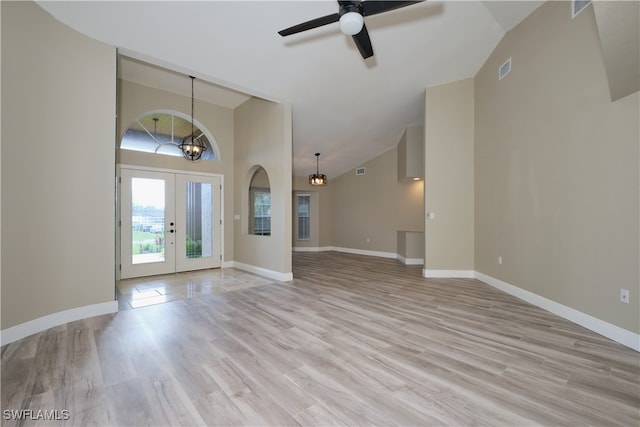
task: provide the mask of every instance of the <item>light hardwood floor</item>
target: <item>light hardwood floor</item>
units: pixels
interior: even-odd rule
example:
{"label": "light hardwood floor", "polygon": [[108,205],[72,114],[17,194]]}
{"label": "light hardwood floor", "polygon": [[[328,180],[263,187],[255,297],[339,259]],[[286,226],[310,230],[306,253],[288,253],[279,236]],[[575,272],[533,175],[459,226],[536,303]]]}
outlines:
{"label": "light hardwood floor", "polygon": [[[54,422],[25,421],[23,425],[357,425],[640,425],[640,358],[636,352],[472,279],[421,279],[419,267],[403,265],[392,260],[330,252],[294,254],[294,282],[286,283],[270,282],[249,288],[163,303],[70,323],[2,347],[2,409],[68,409],[70,420]],[[2,419],[3,425],[22,424]]]}

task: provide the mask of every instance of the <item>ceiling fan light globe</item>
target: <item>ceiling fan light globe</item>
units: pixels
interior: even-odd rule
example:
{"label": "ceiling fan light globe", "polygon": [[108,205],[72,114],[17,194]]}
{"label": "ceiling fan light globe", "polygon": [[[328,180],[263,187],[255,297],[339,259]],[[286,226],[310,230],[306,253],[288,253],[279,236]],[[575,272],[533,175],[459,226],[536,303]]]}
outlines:
{"label": "ceiling fan light globe", "polygon": [[349,35],[354,35],[359,33],[362,29],[364,22],[363,16],[356,12],[348,12],[341,16],[339,21],[341,30],[344,34]]}

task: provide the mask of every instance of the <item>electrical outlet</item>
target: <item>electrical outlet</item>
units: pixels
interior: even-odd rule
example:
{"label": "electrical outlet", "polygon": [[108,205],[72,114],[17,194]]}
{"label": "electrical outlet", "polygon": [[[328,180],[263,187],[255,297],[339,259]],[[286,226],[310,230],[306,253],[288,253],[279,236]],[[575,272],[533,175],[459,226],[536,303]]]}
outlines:
{"label": "electrical outlet", "polygon": [[620,289],[620,301],[624,303],[629,303],[629,290],[625,289]]}
{"label": "electrical outlet", "polygon": [[498,256],[498,264],[501,265],[503,264],[503,260],[502,256]]}

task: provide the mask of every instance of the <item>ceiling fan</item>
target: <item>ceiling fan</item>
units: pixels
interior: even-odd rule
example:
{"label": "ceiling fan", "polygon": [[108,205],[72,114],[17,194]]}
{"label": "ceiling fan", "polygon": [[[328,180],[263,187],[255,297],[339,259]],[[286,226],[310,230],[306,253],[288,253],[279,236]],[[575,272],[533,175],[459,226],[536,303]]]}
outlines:
{"label": "ceiling fan", "polygon": [[404,1],[398,0],[384,1],[372,0],[364,1],[360,0],[344,1],[338,0],[339,8],[339,12],[302,23],[282,30],[278,32],[281,36],[287,36],[336,22],[340,22],[340,28],[343,33],[347,35],[351,35],[363,58],[365,59],[373,56],[373,50],[367,29],[364,23],[364,17],[383,13],[424,1],[425,0],[411,1]]}

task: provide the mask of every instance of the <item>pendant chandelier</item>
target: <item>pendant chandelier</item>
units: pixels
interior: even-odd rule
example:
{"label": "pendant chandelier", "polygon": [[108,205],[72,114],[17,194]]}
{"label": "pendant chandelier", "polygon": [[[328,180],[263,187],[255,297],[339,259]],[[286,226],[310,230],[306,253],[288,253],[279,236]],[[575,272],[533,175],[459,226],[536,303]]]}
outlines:
{"label": "pendant chandelier", "polygon": [[327,182],[327,177],[325,174],[321,174],[319,173],[318,164],[320,153],[315,153],[317,166],[316,173],[314,174],[309,175],[309,184],[316,186],[325,185]]}
{"label": "pendant chandelier", "polygon": [[195,76],[189,76],[191,79],[191,134],[183,138],[182,142],[179,146],[186,160],[195,161],[199,160],[206,149],[206,147],[202,141],[195,137],[194,132],[194,84]]}

